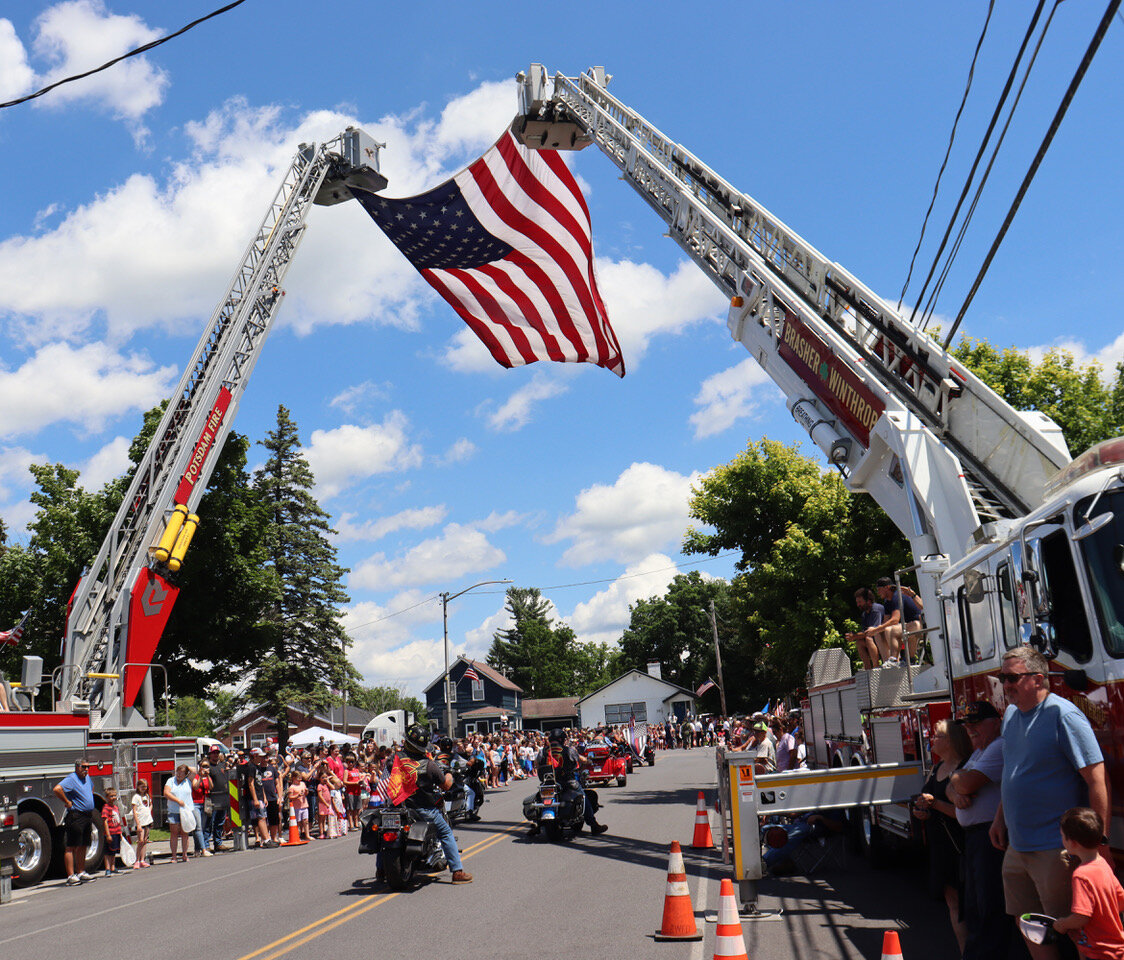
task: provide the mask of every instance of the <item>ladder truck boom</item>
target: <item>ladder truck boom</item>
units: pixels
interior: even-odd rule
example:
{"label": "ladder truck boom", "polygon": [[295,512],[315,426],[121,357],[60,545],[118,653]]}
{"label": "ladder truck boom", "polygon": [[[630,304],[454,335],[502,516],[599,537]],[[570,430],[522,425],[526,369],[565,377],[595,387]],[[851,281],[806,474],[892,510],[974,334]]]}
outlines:
{"label": "ladder truck boom", "polygon": [[[199,518],[195,514],[282,299],[281,284],[305,232],[311,204],[331,205],[351,198],[349,183],[377,193],[388,184],[377,166],[379,145],[362,130],[351,128],[325,144],[301,144],[223,297],[207,324],[96,557],[77,585],[68,610],[63,661],[53,681],[62,709],[90,710],[92,728],[129,729],[153,724],[155,715],[149,666],[179,590],[175,578]],[[143,709],[133,708],[139,693]]]}

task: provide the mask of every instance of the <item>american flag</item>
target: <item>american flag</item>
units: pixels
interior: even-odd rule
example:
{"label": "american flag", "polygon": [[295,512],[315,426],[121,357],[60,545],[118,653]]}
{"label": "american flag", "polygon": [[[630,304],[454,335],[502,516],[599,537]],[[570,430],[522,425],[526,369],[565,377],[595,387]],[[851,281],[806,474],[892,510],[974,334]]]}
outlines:
{"label": "american flag", "polygon": [[25,625],[29,615],[30,611],[26,611],[23,615],[21,619],[17,625],[11,629],[6,631],[0,631],[0,645],[6,645],[17,646],[23,635],[25,630]]}
{"label": "american flag", "polygon": [[717,685],[712,679],[708,678],[704,683],[700,685],[696,691],[696,696],[700,697],[711,689],[716,687]]}
{"label": "american flag", "polygon": [[479,675],[471,665],[469,665],[463,674],[463,678],[477,683],[481,683],[481,679]]}
{"label": "american flag", "polygon": [[446,183],[416,197],[393,199],[356,189],[355,195],[395,245],[480,338],[496,360],[507,368],[543,360],[596,363],[623,377],[625,371],[619,344],[611,327],[595,281],[589,210],[574,177],[556,151],[526,149],[507,131],[485,155]]}
{"label": "american flag", "polygon": [[372,791],[380,798],[384,804],[389,802],[389,789],[390,775],[388,774],[380,778],[375,780],[371,786]]}

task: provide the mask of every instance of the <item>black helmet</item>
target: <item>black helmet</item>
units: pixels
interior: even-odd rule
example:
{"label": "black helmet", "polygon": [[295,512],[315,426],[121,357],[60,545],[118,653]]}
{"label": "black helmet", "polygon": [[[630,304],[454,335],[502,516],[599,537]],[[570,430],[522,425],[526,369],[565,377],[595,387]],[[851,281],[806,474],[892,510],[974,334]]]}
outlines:
{"label": "black helmet", "polygon": [[564,731],[560,728],[552,729],[549,734],[548,739],[551,744],[563,744],[565,739]]}
{"label": "black helmet", "polygon": [[429,733],[428,728],[420,724],[414,724],[407,729],[404,735],[403,746],[406,752],[415,755],[425,755],[429,741]]}
{"label": "black helmet", "polygon": [[437,742],[438,751],[443,754],[452,754],[454,746],[451,737],[445,736],[440,738]]}

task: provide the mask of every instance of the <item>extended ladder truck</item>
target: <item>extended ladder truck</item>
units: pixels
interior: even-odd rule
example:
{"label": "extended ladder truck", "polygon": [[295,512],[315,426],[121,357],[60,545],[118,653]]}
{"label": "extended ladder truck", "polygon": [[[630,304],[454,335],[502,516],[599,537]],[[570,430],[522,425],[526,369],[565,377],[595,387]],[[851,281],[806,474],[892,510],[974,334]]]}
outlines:
{"label": "extended ladder truck", "polygon": [[[62,662],[49,679],[42,676],[41,658],[25,657],[21,677],[10,698],[17,710],[0,714],[0,810],[8,820],[13,805],[18,816],[17,884],[36,885],[61,856],[63,807],[51,790],[84,755],[96,784],[114,783],[126,805],[138,778],[148,779],[155,799],[179,762],[193,762],[198,749],[195,739],[173,737],[167,723],[167,682],[164,686],[165,726],[159,723],[152,680],[153,656],[179,592],[177,577],[199,519],[196,511],[284,295],[282,282],[306,230],[306,219],[313,204],[332,205],[352,199],[352,185],[376,193],[388,184],[379,171],[379,144],[359,128],[349,128],[326,144],[301,144],[221,302],[210,319],[93,563],[84,573],[69,602]],[[87,861],[100,864],[104,842],[96,819]],[[52,700],[48,709],[38,710],[40,688],[46,686]],[[105,797],[95,788],[99,806]]]}
{"label": "extended ladder truck", "polygon": [[1124,848],[1124,694],[1124,438],[1106,442],[1072,460],[1058,426],[1042,413],[1016,411],[950,354],[844,268],[826,257],[769,212],[609,93],[603,67],[571,79],[536,64],[519,76],[521,106],[512,131],[527,147],[578,150],[594,143],[665,223],[668,233],[729,299],[728,327],[786,395],[788,408],[853,492],[872,495],[910,542],[915,565],[894,575],[914,572],[924,605],[932,664],[908,663],[899,668],[853,673],[843,650],[819,650],[809,666],[805,727],[808,748],[821,769],[754,777],[752,753],[719,755],[719,789],[725,850],[732,853],[742,901],[754,905],[761,871],[758,814],[802,812],[826,807],[851,808],[859,839],[872,852],[911,828],[905,800],[918,792],[927,771],[931,725],[981,698],[1005,707],[997,671],[1004,649],[1030,642],[1051,660],[1050,688],[1077,704],[1091,721],[1106,758],[1116,809],[1109,836],[1115,849]]}

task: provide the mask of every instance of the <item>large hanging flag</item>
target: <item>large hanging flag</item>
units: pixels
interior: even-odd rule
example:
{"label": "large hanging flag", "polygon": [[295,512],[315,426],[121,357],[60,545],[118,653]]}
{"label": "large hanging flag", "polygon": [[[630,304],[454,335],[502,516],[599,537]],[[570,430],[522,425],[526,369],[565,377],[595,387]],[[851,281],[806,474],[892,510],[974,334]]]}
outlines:
{"label": "large hanging flag", "polygon": [[700,697],[702,696],[711,689],[716,687],[717,685],[712,679],[708,678],[705,682],[700,685],[696,691],[696,697]]}
{"label": "large hanging flag", "polygon": [[0,631],[0,646],[6,645],[17,646],[24,633],[26,624],[30,611],[30,609],[23,614],[21,619],[17,625],[9,630],[5,631]]}
{"label": "large hanging flag", "polygon": [[354,194],[397,247],[480,338],[496,360],[507,368],[542,360],[595,363],[623,377],[625,370],[621,352],[599,293],[594,274],[590,216],[579,186],[557,151],[532,150],[519,144],[509,130],[478,160],[444,184],[415,197],[394,199],[356,189]]}

